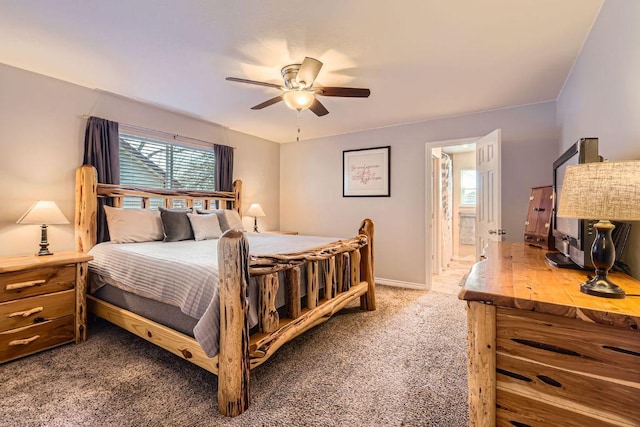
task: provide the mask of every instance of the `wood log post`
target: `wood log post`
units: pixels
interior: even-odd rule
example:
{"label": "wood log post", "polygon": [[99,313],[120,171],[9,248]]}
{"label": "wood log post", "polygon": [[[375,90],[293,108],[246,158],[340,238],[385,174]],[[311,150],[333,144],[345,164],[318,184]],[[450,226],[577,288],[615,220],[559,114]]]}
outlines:
{"label": "wood log post", "polygon": [[76,291],[75,295],[76,301],[75,324],[75,343],[79,344],[86,341],[87,335],[87,317],[86,296],[87,286],[88,262],[81,262],[76,265]]}
{"label": "wood log post", "polygon": [[344,281],[343,275],[344,271],[343,266],[343,259],[342,254],[338,254],[333,257],[335,265],[336,285],[336,295],[343,292],[343,279]]}
{"label": "wood log post", "polygon": [[77,251],[86,253],[96,244],[97,236],[97,173],[95,168],[90,165],[84,165],[79,167],[76,171],[75,202],[75,219],[74,223],[75,233],[75,246]]}
{"label": "wood log post", "polygon": [[235,230],[228,230],[220,239],[218,245],[219,288],[220,300],[220,329],[218,361],[219,365],[218,370],[218,403],[220,413],[227,416],[237,416],[244,412],[249,406],[249,385],[250,375],[249,352],[249,328],[247,315],[249,304],[248,293],[249,271],[249,254],[248,241],[242,232]]}
{"label": "wood log post", "polygon": [[112,199],[113,207],[118,208],[122,208],[123,206],[124,197],[115,197]]}
{"label": "wood log post", "polygon": [[359,231],[359,233],[367,236],[367,244],[360,249],[361,258],[360,259],[360,276],[362,281],[366,281],[368,284],[368,290],[366,294],[360,297],[360,303],[361,309],[372,311],[376,309],[375,288],[374,265],[374,224],[369,218],[362,221]]}
{"label": "wood log post", "polygon": [[361,255],[359,250],[355,250],[350,252],[349,251],[350,263],[350,288],[354,287],[360,283],[360,267]]}
{"label": "wood log post", "polygon": [[468,302],[467,312],[468,366],[468,382],[469,426],[476,427],[488,427],[495,426],[496,414],[496,306],[482,303],[483,302]]}
{"label": "wood log post", "polygon": [[307,296],[307,306],[309,309],[313,309],[317,307],[318,303],[319,273],[318,266],[318,261],[311,261],[307,263],[307,280],[306,284]]}
{"label": "wood log post", "polygon": [[259,309],[258,311],[260,332],[270,333],[278,329],[279,323],[279,315],[276,306],[276,296],[279,286],[278,276],[277,273],[265,274],[267,275],[258,276]]}
{"label": "wood log post", "polygon": [[325,289],[325,299],[328,300],[332,299],[335,294],[336,277],[335,270],[335,257],[329,257],[323,264],[324,271]]}
{"label": "wood log post", "polygon": [[235,194],[235,199],[233,203],[233,209],[234,209],[242,216],[241,202],[242,190],[242,181],[240,180],[235,180],[232,186],[232,190]]}
{"label": "wood log post", "polygon": [[342,281],[340,285],[343,293],[349,290],[351,286],[351,276],[350,261],[350,257],[348,253],[344,252],[339,255],[341,259],[342,275]]}
{"label": "wood log post", "polygon": [[288,310],[287,316],[292,319],[296,319],[301,316],[301,297],[300,293],[301,271],[299,266],[295,266],[285,271],[285,297]]}

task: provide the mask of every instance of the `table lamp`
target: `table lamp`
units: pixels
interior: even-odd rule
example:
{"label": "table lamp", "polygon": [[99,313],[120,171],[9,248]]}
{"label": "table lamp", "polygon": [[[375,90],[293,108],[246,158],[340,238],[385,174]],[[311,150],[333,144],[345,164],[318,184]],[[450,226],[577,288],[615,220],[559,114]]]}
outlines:
{"label": "table lamp", "polygon": [[640,221],[640,161],[623,161],[621,162],[598,162],[581,164],[567,167],[560,194],[557,216],[571,218],[599,220],[594,226],[596,234],[591,250],[592,261],[595,268],[595,277],[580,285],[581,292],[601,297],[621,299],[625,297],[625,291],[608,279],[608,272],[616,261],[615,248],[612,238],[612,232],[615,227],[610,221]]}
{"label": "table lamp", "polygon": [[47,238],[47,224],[68,224],[69,222],[54,201],[38,201],[29,208],[26,212],[17,222],[19,224],[41,224],[41,234],[40,249],[37,256],[52,255],[53,253],[48,250],[49,244]]}
{"label": "table lamp", "polygon": [[261,204],[256,203],[252,203],[245,214],[248,216],[254,217],[254,230],[252,231],[259,233],[257,222],[257,217],[262,217],[266,216],[263,210],[260,205]]}

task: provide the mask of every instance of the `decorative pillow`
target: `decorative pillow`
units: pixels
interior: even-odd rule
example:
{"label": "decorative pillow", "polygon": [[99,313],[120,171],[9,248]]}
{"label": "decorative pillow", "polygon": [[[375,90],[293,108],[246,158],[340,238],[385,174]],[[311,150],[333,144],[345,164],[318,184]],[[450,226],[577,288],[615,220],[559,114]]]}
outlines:
{"label": "decorative pillow", "polygon": [[222,209],[218,209],[204,210],[198,209],[197,212],[198,214],[207,215],[214,215],[218,216],[219,226],[223,233],[229,229],[229,225],[224,214],[224,210]]}
{"label": "decorative pillow", "polygon": [[245,228],[243,227],[242,220],[240,216],[237,211],[225,209],[223,212],[229,227],[229,229],[235,229],[244,232],[246,232]]}
{"label": "decorative pillow", "polygon": [[239,215],[236,210],[222,209],[216,209],[214,210],[196,210],[200,214],[217,214],[221,230],[224,232],[230,229],[236,229],[243,232],[247,232],[243,226],[242,221]]}
{"label": "decorative pillow", "polygon": [[173,242],[185,240],[190,240],[194,239],[193,231],[187,214],[192,212],[192,209],[168,209],[160,207],[159,209],[164,233],[164,242]]}
{"label": "decorative pillow", "polygon": [[194,235],[196,241],[212,239],[217,239],[221,237],[222,233],[217,214],[204,214],[200,215],[192,213],[188,213],[187,216],[191,224]]}
{"label": "decorative pillow", "polygon": [[127,209],[104,206],[111,242],[116,243],[127,243],[144,242],[162,240],[164,236],[161,218],[158,211],[147,209]]}

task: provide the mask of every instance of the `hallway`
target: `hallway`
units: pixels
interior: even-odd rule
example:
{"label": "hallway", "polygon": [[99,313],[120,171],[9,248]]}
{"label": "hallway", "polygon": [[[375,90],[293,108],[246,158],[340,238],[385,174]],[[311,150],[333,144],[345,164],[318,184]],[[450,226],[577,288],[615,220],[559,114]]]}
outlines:
{"label": "hallway", "polygon": [[[471,268],[475,263],[475,246],[471,245],[460,245],[460,255],[452,258],[447,269],[440,274],[432,276],[432,291],[449,294],[457,295],[460,291],[462,281],[469,272]],[[463,250],[463,248],[468,246],[471,250]]]}

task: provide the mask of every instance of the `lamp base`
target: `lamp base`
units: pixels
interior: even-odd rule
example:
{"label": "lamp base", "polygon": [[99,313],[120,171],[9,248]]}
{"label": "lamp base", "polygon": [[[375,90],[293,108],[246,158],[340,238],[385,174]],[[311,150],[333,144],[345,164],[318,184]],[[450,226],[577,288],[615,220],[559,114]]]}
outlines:
{"label": "lamp base", "polygon": [[42,224],[41,229],[41,234],[40,249],[38,253],[37,252],[37,256],[42,256],[53,255],[53,253],[49,251],[48,247],[49,245],[47,237],[47,228],[48,228],[46,224]]}
{"label": "lamp base", "polygon": [[621,299],[625,298],[625,291],[609,280],[606,273],[603,275],[596,273],[596,276],[586,282],[581,284],[580,287],[581,292],[587,294],[595,296],[613,299]]}

